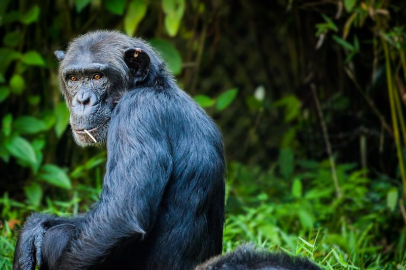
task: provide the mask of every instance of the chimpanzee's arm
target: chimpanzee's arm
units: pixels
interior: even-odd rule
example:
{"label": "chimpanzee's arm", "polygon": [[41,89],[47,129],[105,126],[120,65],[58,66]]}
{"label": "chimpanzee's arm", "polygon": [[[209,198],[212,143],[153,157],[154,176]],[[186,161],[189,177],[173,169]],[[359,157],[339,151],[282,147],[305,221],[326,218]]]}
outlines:
{"label": "chimpanzee's arm", "polygon": [[58,269],[84,269],[97,263],[123,241],[136,237],[141,237],[149,232],[156,218],[161,198],[172,171],[172,162],[170,146],[166,132],[165,124],[165,104],[170,102],[165,95],[156,92],[152,89],[138,89],[128,93],[122,98],[110,123],[107,142],[108,156],[107,169],[102,193],[96,207],[87,214],[85,219],[76,229],[75,235],[71,240],[66,251],[62,254],[58,263]]}
{"label": "chimpanzee's arm", "polygon": [[[15,251],[13,267],[14,270],[29,270],[34,269],[37,263],[40,267],[43,263],[43,257],[41,251],[41,247],[43,244],[44,236],[50,228],[63,224],[70,226],[75,226],[75,224],[81,221],[82,217],[69,218],[57,217],[51,215],[35,213],[27,219],[19,235]],[[54,246],[61,244],[56,242]]]}

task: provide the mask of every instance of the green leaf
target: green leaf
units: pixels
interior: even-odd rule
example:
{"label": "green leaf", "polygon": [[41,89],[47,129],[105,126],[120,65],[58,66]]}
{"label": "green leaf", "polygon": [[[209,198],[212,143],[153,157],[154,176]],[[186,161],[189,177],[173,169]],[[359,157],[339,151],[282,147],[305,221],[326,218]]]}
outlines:
{"label": "green leaf", "polygon": [[29,51],[24,54],[21,59],[23,63],[30,65],[44,66],[45,64],[45,63],[43,59],[39,53],[35,51]]}
{"label": "green leaf", "polygon": [[55,127],[55,131],[58,138],[62,135],[66,128],[69,122],[69,116],[70,118],[69,111],[65,103],[66,102],[61,102],[56,106],[55,111],[56,122]]}
{"label": "green leaf", "polygon": [[2,121],[2,125],[3,133],[6,137],[10,135],[12,130],[12,118],[13,120],[12,113],[11,115],[10,113],[3,117]]}
{"label": "green leaf", "polygon": [[44,122],[34,117],[30,116],[20,116],[14,121],[13,125],[14,129],[20,133],[21,134],[34,134],[43,131],[47,129],[47,127]]}
{"label": "green leaf", "polygon": [[294,95],[288,95],[275,102],[273,105],[276,107],[284,107],[284,109],[285,119],[284,117],[285,122],[289,122],[297,118],[300,113],[301,103],[299,99]]}
{"label": "green leaf", "polygon": [[225,91],[224,93],[223,93],[217,98],[216,107],[218,110],[222,110],[228,107],[232,102],[235,98],[238,92],[238,89],[236,88]]}
{"label": "green leaf", "polygon": [[0,84],[5,82],[6,81],[3,74],[0,73]]}
{"label": "green leaf", "polygon": [[5,74],[10,64],[15,60],[20,58],[21,55],[22,54],[9,48],[0,48],[0,64],[1,62],[0,68],[0,72],[1,74]]}
{"label": "green leaf", "polygon": [[336,35],[333,35],[333,39],[340,45],[344,48],[345,48],[351,51],[355,51],[355,50],[354,46],[343,39]]}
{"label": "green leaf", "polygon": [[296,198],[301,198],[302,196],[302,183],[300,179],[296,178],[293,183],[292,188],[292,196]]}
{"label": "green leaf", "polygon": [[127,9],[127,11],[124,20],[124,28],[127,35],[132,36],[135,32],[139,23],[144,17],[146,13],[147,9],[147,4],[145,0],[132,0]]}
{"label": "green leaf", "polygon": [[165,26],[168,33],[172,37],[176,35],[179,29],[180,24],[184,13],[185,7],[185,1],[183,0],[163,0],[162,3],[162,7],[165,14],[166,14],[165,19]]}
{"label": "green leaf", "polygon": [[121,15],[123,14],[125,8],[126,0],[105,0],[104,2],[106,7],[110,12],[114,14]]}
{"label": "green leaf", "polygon": [[10,93],[10,89],[6,86],[0,86],[0,103],[6,99],[9,95]]}
{"label": "green leaf", "polygon": [[294,154],[292,149],[290,148],[284,148],[280,150],[278,162],[279,162],[279,167],[281,175],[286,179],[289,179],[293,172],[294,168]]}
{"label": "green leaf", "polygon": [[5,35],[3,39],[4,46],[5,45],[11,47],[15,47],[20,43],[22,36],[20,32],[14,31],[15,32],[10,32]]}
{"label": "green leaf", "polygon": [[28,101],[30,105],[38,105],[41,100],[41,96],[39,95],[33,95],[28,97]]}
{"label": "green leaf", "polygon": [[165,27],[169,35],[169,36],[173,37],[176,36],[177,33],[180,25],[181,19],[176,16],[176,14],[167,14],[165,17]]}
{"label": "green leaf", "polygon": [[16,136],[6,139],[5,144],[5,145],[8,151],[11,155],[19,160],[24,164],[28,164],[29,165],[34,169],[36,165],[37,161],[34,150],[30,143],[25,139],[21,137],[17,136]]}
{"label": "green leaf", "polygon": [[22,76],[18,74],[14,74],[10,80],[10,82],[9,84],[12,92],[18,95],[22,93],[25,87],[25,82]]}
{"label": "green leaf", "polygon": [[27,12],[20,17],[20,21],[25,24],[30,24],[38,20],[38,16],[39,18],[40,8],[36,5],[33,7]]}
{"label": "green leaf", "polygon": [[30,205],[37,206],[40,204],[43,194],[41,186],[37,183],[31,183],[31,184],[23,188],[26,196],[28,200]]}
{"label": "green leaf", "polygon": [[90,0],[75,0],[76,9],[77,13],[79,13],[92,1]]}
{"label": "green leaf", "polygon": [[[21,13],[19,11],[15,10],[11,11],[10,11],[4,14],[5,15],[0,17],[2,17],[2,22],[1,20],[2,25],[10,24],[14,22],[19,21],[21,17]],[[0,1],[1,4],[4,1]]]}
{"label": "green leaf", "polygon": [[63,170],[57,166],[52,164],[46,164],[41,167],[38,177],[38,179],[42,180],[54,186],[66,189],[71,189],[71,182],[64,170]]}
{"label": "green leaf", "polygon": [[195,95],[193,99],[195,100],[196,104],[197,102],[201,107],[206,108],[204,107],[209,107],[213,106],[215,101],[209,97],[204,95],[197,95],[196,97]]}
{"label": "green leaf", "polygon": [[306,229],[312,229],[313,227],[314,221],[315,223],[315,218],[312,213],[309,212],[305,210],[299,210],[298,215],[299,215],[299,219],[302,226]]}
{"label": "green leaf", "polygon": [[395,188],[394,188],[390,190],[389,191],[387,194],[387,207],[393,212],[395,209],[397,204],[398,198],[398,190]]}
{"label": "green leaf", "polygon": [[167,64],[169,69],[169,70],[173,71],[171,72],[176,75],[180,74],[182,67],[182,60],[180,55],[177,49],[169,42],[163,39],[157,38],[154,39],[150,40],[150,44],[159,52],[161,56]]}
{"label": "green leaf", "polygon": [[351,12],[353,9],[356,3],[356,0],[344,0],[344,5],[347,12]]}

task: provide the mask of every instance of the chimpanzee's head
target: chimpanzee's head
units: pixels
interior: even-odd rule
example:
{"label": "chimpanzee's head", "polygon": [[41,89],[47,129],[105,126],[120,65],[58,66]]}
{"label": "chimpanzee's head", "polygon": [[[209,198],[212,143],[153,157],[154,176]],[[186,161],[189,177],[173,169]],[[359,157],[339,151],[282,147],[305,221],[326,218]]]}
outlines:
{"label": "chimpanzee's head", "polygon": [[157,55],[146,43],[139,39],[131,38],[121,33],[109,31],[97,31],[79,37],[70,43],[66,52],[56,50],[55,54],[60,63],[59,75],[63,94],[70,112],[70,122],[75,140],[80,146],[85,146],[104,143],[107,137],[107,131],[113,110],[125,92],[140,86],[151,84],[155,78],[162,60]]}

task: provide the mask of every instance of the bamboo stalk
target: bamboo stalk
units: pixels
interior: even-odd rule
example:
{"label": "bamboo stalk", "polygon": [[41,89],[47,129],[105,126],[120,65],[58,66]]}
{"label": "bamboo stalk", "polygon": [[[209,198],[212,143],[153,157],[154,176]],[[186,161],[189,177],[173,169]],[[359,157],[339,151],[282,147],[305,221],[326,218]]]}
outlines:
{"label": "bamboo stalk", "polygon": [[316,106],[317,110],[320,120],[324,137],[325,142],[331,168],[332,175],[335,188],[337,197],[341,198],[342,194],[339,186],[338,179],[335,162],[333,157],[332,150],[328,135],[326,123],[325,123],[323,114],[319,100],[317,94],[314,84],[311,84],[311,87]]}
{"label": "bamboo stalk", "polygon": [[384,51],[386,63],[386,70],[387,80],[388,92],[390,104],[391,114],[393,125],[393,129],[398,158],[402,181],[403,187],[403,199],[406,199],[406,172],[405,172],[403,156],[401,142],[400,143],[399,125],[397,116],[396,109],[395,93],[392,80],[392,75],[390,62],[390,58],[388,46],[386,42],[383,37],[381,39]]}

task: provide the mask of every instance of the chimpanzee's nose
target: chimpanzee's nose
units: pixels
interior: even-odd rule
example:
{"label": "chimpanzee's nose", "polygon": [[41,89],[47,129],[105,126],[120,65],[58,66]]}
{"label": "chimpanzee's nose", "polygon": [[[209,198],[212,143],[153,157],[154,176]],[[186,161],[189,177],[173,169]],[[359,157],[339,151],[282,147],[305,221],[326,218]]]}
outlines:
{"label": "chimpanzee's nose", "polygon": [[80,92],[78,96],[77,94],[77,102],[82,105],[86,105],[85,106],[89,104],[90,102],[90,94],[87,92],[82,92],[81,94]]}
{"label": "chimpanzee's nose", "polygon": [[97,103],[97,98],[95,94],[93,92],[89,91],[80,91],[76,96],[73,101],[73,106],[77,105],[81,105],[85,107],[90,106],[90,107],[96,105]]}

